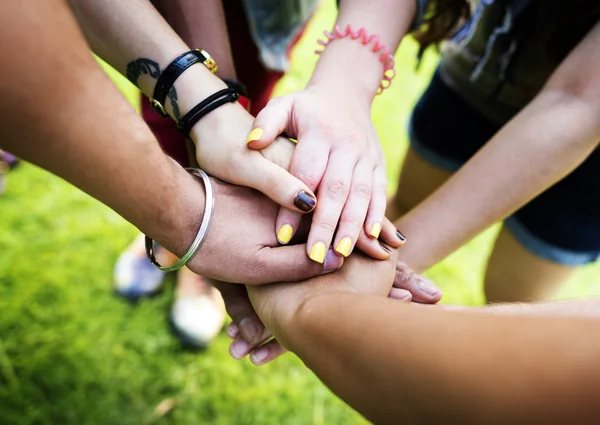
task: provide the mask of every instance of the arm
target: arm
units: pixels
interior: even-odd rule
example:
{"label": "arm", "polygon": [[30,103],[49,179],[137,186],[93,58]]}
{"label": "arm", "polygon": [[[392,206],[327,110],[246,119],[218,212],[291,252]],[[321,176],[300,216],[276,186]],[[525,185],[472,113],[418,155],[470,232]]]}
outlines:
{"label": "arm", "polygon": [[498,304],[485,307],[471,307],[447,306],[443,307],[450,310],[461,310],[465,311],[503,314],[514,315],[512,314],[545,316],[549,315],[556,316],[579,317],[600,318],[600,299],[583,299],[579,300],[573,300],[543,303]]}
{"label": "arm", "polygon": [[[146,96],[151,96],[160,73],[174,58],[189,49],[147,0],[108,0],[100,2],[92,0],[70,0],[75,12],[89,42],[96,53],[137,85]],[[316,198],[308,187],[285,170],[265,158],[262,153],[246,149],[243,143],[253,119],[238,103],[229,103],[216,109],[201,119],[193,128],[190,135],[195,144],[198,163],[205,171],[228,182],[254,188],[266,194],[276,202],[296,211],[302,211],[297,205],[296,196],[301,192],[306,193],[308,198]],[[205,98],[227,86],[202,65],[193,65],[177,79],[165,105],[167,112],[176,120]]]}
{"label": "arm", "polygon": [[204,198],[201,185],[162,153],[153,135],[94,61],[65,1],[35,1],[26,9],[13,2],[2,3],[0,17],[3,38],[12,42],[0,45],[0,55],[5,58],[1,90],[0,116],[2,131],[2,147],[58,175],[107,205],[148,234],[180,255],[187,249],[199,224]]}
{"label": "arm", "polygon": [[[30,8],[23,8],[10,1],[0,4],[0,26],[3,38],[14,41],[0,45],[0,54],[6,59],[1,87],[0,120],[2,127],[2,147],[58,175],[109,206],[172,252],[180,256],[188,249],[199,227],[204,203],[202,185],[162,153],[152,133],[128,104],[93,59],[65,2],[57,0],[35,0]],[[296,280],[323,272],[323,267],[339,268],[342,259],[334,258],[334,264],[315,264],[307,259],[302,245],[279,247],[272,230],[277,206],[258,192],[246,188],[224,184],[215,180],[215,214],[205,243],[189,264],[190,269],[207,277],[235,282],[262,283],[269,281]]]}
{"label": "arm", "polygon": [[[316,261],[322,261],[320,247],[333,245],[340,255],[348,257],[361,235],[376,240],[385,214],[387,182],[383,152],[370,118],[371,103],[383,76],[384,66],[380,59],[383,52],[373,53],[375,41],[366,46],[358,40],[343,38],[332,41],[322,53],[312,76],[305,90],[275,99],[259,113],[253,125],[254,129],[248,136],[249,148],[260,149],[270,144],[279,134],[284,133],[299,140],[290,167],[290,173],[299,178],[313,191],[319,190],[318,206],[315,211],[307,246],[307,254]],[[415,0],[380,0],[374,1],[342,0],[337,23],[343,32],[349,23],[356,31],[364,27],[369,35],[374,35],[393,52],[408,29],[415,12]],[[276,229],[287,227],[297,230],[302,217],[296,212],[282,209],[277,219]]]}
{"label": "arm", "polygon": [[296,354],[330,389],[375,424],[424,424],[450,422],[465,424],[522,424],[541,423],[550,424],[591,423],[600,412],[596,397],[600,388],[600,375],[597,364],[600,353],[600,340],[590,335],[600,323],[600,318],[560,317],[547,314],[532,315],[515,310],[512,314],[498,314],[481,311],[450,311],[442,308],[402,303],[385,298],[387,273],[384,262],[374,263],[351,258],[341,271],[296,285],[272,285],[248,289],[253,304],[264,323],[285,346]]}
{"label": "arm", "polygon": [[396,223],[403,233],[411,238],[411,243],[401,252],[401,259],[419,272],[427,269],[493,223],[504,218],[574,170],[597,147],[600,140],[600,56],[597,47],[600,42],[600,23],[587,36],[571,53],[556,71],[539,95],[446,183],[424,201]]}

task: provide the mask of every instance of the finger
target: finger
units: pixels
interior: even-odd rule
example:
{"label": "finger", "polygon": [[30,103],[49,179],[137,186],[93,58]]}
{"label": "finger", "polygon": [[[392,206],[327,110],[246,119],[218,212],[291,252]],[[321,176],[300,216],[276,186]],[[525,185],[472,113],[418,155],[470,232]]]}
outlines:
{"label": "finger", "polygon": [[374,259],[381,260],[386,260],[390,257],[391,251],[388,247],[380,243],[377,239],[373,239],[369,237],[364,232],[360,232],[359,236],[355,247],[365,254]]}
{"label": "finger", "polygon": [[417,274],[412,270],[403,264],[399,262],[396,268],[396,272],[393,286],[400,289],[408,290],[412,295],[413,301],[421,303],[434,304],[438,302],[443,296],[441,289],[434,285],[432,281]]}
{"label": "finger", "polygon": [[318,263],[323,263],[325,254],[331,243],[343,209],[348,197],[352,180],[353,171],[355,167],[355,160],[352,156],[340,153],[335,154],[333,152],[319,188],[318,204],[314,212],[307,245],[309,258]]}
{"label": "finger", "polygon": [[[320,184],[326,169],[329,155],[329,150],[325,145],[317,143],[310,134],[302,139],[302,142],[297,145],[290,166],[290,173],[304,183],[310,190],[314,192]],[[279,242],[283,244],[287,244],[295,233],[301,221],[302,215],[289,208],[282,208],[279,212],[276,221],[276,232]],[[316,202],[299,193],[300,197],[293,198],[298,207],[305,207],[302,212],[310,212],[315,208]]]}
{"label": "finger", "polygon": [[250,361],[254,364],[258,366],[263,365],[277,358],[283,354],[287,351],[276,339],[271,339],[271,340],[259,347],[251,351],[250,356]]}
{"label": "finger", "polygon": [[410,302],[412,301],[412,295],[408,290],[396,288],[392,287],[388,296],[388,298],[399,300],[399,301]]}
{"label": "finger", "polygon": [[391,221],[384,217],[382,221],[382,228],[379,239],[384,242],[395,248],[399,248],[406,243],[406,238],[394,225]]}
{"label": "finger", "polygon": [[297,213],[306,213],[310,212],[315,208],[317,201],[316,197],[311,189],[300,180],[282,168],[259,155],[255,155],[248,165],[245,165],[242,174],[242,184],[255,189],[263,193],[278,204]]}
{"label": "finger", "polygon": [[248,298],[245,285],[217,282],[213,282],[214,286],[220,291],[224,301],[227,312],[238,330],[237,334],[234,329],[227,329],[227,333],[229,337],[242,339],[248,344],[256,345],[262,343],[269,333],[258,317]]}
{"label": "finger", "polygon": [[254,268],[248,271],[248,284],[257,284],[279,282],[289,282],[298,281],[334,271],[340,268],[343,263],[343,258],[335,254],[333,250],[328,250],[324,255],[324,260],[322,264],[311,261],[306,255],[306,245],[292,245],[294,246],[266,247],[262,248],[258,253],[254,263]]}
{"label": "finger", "polygon": [[282,97],[271,99],[257,116],[253,124],[247,139],[247,146],[252,149],[262,149],[270,144],[281,134],[285,132],[289,134],[288,125],[291,119],[291,115],[294,97],[293,95],[289,95]]}
{"label": "finger", "polygon": [[226,330],[226,334],[229,338],[233,339],[237,337],[240,333],[239,327],[234,323],[236,322],[232,322],[227,326]]}
{"label": "finger", "polygon": [[371,195],[371,200],[365,224],[365,232],[372,238],[377,239],[381,233],[382,227],[382,221],[385,215],[386,203],[387,178],[385,172],[385,168],[382,166],[377,166],[373,172],[373,191]]}
{"label": "finger", "polygon": [[372,168],[370,164],[366,162],[359,162],[354,169],[349,195],[341,214],[338,227],[333,245],[337,253],[347,258],[352,251],[359,235],[362,231],[369,206],[373,183]]}

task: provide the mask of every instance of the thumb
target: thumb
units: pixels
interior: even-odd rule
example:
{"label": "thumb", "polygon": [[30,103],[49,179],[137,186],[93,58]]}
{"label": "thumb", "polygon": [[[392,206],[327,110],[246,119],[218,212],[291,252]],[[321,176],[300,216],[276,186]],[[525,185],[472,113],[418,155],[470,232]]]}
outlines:
{"label": "thumb", "polygon": [[289,95],[270,100],[257,116],[253,124],[252,129],[247,138],[247,144],[250,149],[262,149],[269,145],[280,135],[288,130],[288,125],[291,119],[291,115],[293,103],[293,96]]}
{"label": "thumb", "polygon": [[256,155],[252,161],[244,168],[243,185],[251,187],[263,193],[278,204],[290,210],[305,213],[313,211],[317,202],[316,197],[312,191],[300,180],[292,175],[284,169],[268,160],[262,156]]}
{"label": "thumb", "polygon": [[262,267],[258,270],[262,270],[269,276],[255,276],[255,281],[284,282],[290,282],[302,280],[338,270],[343,264],[343,257],[336,255],[334,251],[330,249],[324,254],[323,263],[321,264],[311,260],[306,254],[306,244],[300,245],[274,247],[263,247],[258,253],[258,261]]}

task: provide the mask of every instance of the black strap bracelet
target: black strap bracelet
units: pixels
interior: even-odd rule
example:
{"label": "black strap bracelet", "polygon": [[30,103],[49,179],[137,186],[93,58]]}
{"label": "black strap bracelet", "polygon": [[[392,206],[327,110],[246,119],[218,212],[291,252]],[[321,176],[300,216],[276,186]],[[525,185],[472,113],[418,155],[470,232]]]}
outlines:
{"label": "black strap bracelet", "polygon": [[165,102],[168,94],[177,79],[183,72],[196,63],[203,63],[212,73],[216,72],[217,67],[214,61],[206,51],[199,49],[186,52],[180,55],[169,64],[160,75],[154,89],[153,96],[150,101],[154,110],[164,117],[169,117],[164,108]]}
{"label": "black strap bracelet", "polygon": [[235,89],[238,94],[245,97],[248,97],[246,86],[237,80],[231,79],[222,78],[222,81],[226,83],[228,87]]}
{"label": "black strap bracelet", "polygon": [[193,126],[203,117],[217,108],[227,103],[237,101],[240,95],[232,88],[226,88],[217,92],[205,99],[193,108],[184,116],[178,121],[178,128],[187,138]]}

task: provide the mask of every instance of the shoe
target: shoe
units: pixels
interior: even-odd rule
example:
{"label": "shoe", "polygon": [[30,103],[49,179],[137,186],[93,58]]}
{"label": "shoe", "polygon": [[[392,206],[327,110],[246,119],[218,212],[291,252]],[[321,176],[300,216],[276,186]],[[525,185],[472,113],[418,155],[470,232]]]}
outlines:
{"label": "shoe", "polygon": [[[126,251],[122,253],[115,264],[114,273],[114,287],[115,293],[131,301],[136,301],[141,298],[150,296],[157,293],[162,287],[167,273],[160,270],[153,266],[147,258],[143,249],[140,249],[140,238],[138,237]],[[143,235],[141,238],[143,248]]]}
{"label": "shoe", "polygon": [[[170,314],[170,322],[173,331],[184,346],[194,349],[206,349],[220,332],[225,322],[225,311],[224,304],[219,292],[204,279],[185,268],[179,271],[177,295]],[[189,286],[190,279],[194,279],[195,288],[190,290],[182,288],[181,279],[189,280],[185,286]],[[188,276],[193,273],[193,277]]]}

